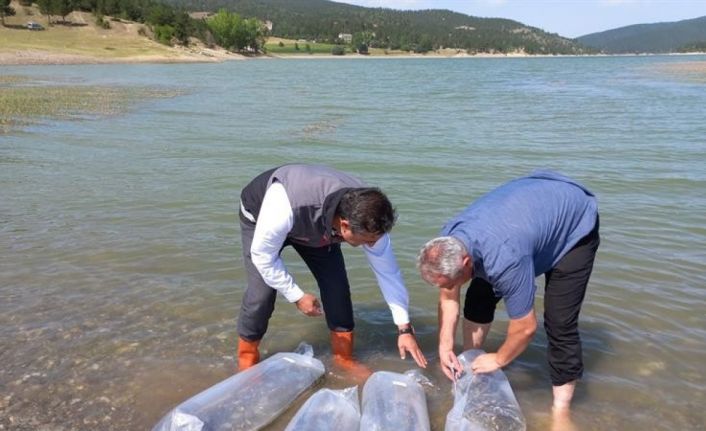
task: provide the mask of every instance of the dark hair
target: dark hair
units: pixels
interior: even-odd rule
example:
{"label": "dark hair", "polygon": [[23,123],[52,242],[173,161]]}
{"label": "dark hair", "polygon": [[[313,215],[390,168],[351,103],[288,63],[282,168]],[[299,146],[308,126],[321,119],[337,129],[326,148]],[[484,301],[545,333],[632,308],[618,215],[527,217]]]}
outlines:
{"label": "dark hair", "polygon": [[396,214],[395,210],[385,194],[379,188],[355,188],[347,191],[343,195],[336,211],[336,215],[348,221],[351,229],[353,233],[359,233],[363,232],[377,234],[388,233],[392,228],[396,219]]}

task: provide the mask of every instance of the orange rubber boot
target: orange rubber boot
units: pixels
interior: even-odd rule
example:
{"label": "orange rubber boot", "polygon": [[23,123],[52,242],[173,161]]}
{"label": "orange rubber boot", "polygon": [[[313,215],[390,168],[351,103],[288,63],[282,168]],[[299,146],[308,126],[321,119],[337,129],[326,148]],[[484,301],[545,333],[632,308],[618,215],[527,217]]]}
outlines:
{"label": "orange rubber boot", "polygon": [[261,341],[249,341],[239,336],[238,349],[238,370],[241,371],[245,370],[253,366],[259,362],[260,358],[258,347]]}
{"label": "orange rubber boot", "polygon": [[365,379],[372,373],[370,369],[353,359],[353,352],[354,338],[353,331],[345,332],[341,332],[331,331],[331,341],[333,360],[336,365],[348,373],[361,380]]}

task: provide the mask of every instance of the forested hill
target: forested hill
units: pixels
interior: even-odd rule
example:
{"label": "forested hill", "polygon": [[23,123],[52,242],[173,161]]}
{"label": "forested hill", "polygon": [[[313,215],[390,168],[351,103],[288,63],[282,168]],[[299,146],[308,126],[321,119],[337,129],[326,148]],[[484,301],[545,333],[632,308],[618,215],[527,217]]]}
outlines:
{"label": "forested hill", "polygon": [[698,18],[673,22],[634,25],[582,36],[577,39],[583,44],[608,53],[654,53],[677,52],[688,46],[706,42],[706,16]]}
{"label": "forested hill", "polygon": [[463,49],[472,52],[525,52],[531,54],[580,54],[588,52],[574,41],[512,20],[474,17],[446,10],[403,11],[383,8],[369,8],[322,0],[165,0],[191,11],[216,11],[223,9],[248,17],[253,17],[273,22],[272,35],[284,38],[335,42],[340,33],[350,33],[372,47],[407,50],[449,48]]}

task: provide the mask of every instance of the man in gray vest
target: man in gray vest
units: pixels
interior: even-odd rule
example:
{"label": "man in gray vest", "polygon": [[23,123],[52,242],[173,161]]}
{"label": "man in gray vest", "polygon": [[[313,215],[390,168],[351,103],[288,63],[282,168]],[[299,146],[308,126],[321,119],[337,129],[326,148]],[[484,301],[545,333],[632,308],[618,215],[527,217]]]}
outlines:
{"label": "man in gray vest", "polygon": [[455,334],[460,308],[460,292],[464,284],[471,281],[467,289],[463,311],[464,350],[481,347],[489,331],[498,301],[503,298],[510,319],[505,340],[497,352],[480,355],[472,364],[473,371],[480,373],[492,372],[507,365],[522,353],[529,344],[537,328],[534,305],[536,288],[535,277],[545,274],[544,323],[548,341],[547,355],[553,390],[555,412],[568,411],[576,383],[583,373],[582,351],[578,328],[578,318],[600,240],[597,204],[594,194],[574,180],[552,171],[536,171],[530,175],[508,182],[478,199],[445,225],[439,237],[428,242],[420,252],[417,264],[423,279],[439,288],[439,354],[443,372],[451,379],[457,377],[462,367],[453,351]]}
{"label": "man in gray vest", "polygon": [[408,315],[408,294],[395,258],[388,233],[394,225],[395,214],[390,202],[379,189],[368,187],[359,179],[325,166],[298,164],[289,164],[264,172],[251,181],[241,192],[240,221],[244,262],[248,277],[248,285],[243,298],[238,323],[239,342],[238,347],[239,370],[247,369],[259,361],[259,343],[266,332],[278,292],[306,316],[321,316],[322,308],[316,296],[303,291],[285,267],[280,254],[285,246],[291,245],[307,264],[318,284],[324,314],[330,331],[333,357],[336,364],[346,369],[360,368],[352,358],[354,321],[349,285],[340,243],[345,242],[353,246],[362,246],[398,329],[398,349],[402,359],[408,351],[420,367],[426,367],[426,361],[417,343]]}

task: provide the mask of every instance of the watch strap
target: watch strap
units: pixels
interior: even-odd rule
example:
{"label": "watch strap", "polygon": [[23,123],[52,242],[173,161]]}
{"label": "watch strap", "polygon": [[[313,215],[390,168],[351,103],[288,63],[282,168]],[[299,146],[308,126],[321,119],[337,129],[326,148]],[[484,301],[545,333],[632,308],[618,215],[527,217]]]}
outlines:
{"label": "watch strap", "polygon": [[412,325],[410,324],[409,326],[403,329],[398,329],[398,335],[409,334],[414,334],[414,329]]}

